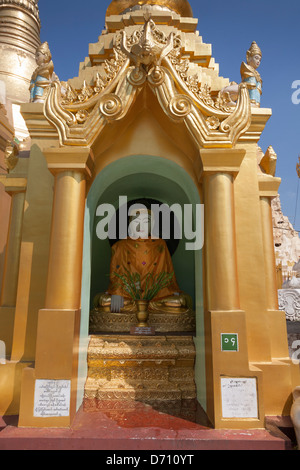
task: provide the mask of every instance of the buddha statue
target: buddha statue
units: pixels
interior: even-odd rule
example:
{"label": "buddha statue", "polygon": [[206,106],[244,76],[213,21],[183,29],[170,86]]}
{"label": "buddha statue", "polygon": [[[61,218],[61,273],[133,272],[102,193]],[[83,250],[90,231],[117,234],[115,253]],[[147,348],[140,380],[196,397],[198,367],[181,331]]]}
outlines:
{"label": "buddha statue", "polygon": [[262,54],[261,50],[255,42],[253,42],[250,48],[247,52],[247,63],[243,62],[241,65],[241,74],[242,82],[246,83],[249,90],[251,105],[255,107],[260,107],[261,98],[262,92],[262,80],[260,75],[257,70],[261,64]]}
{"label": "buddha statue", "polygon": [[36,59],[37,67],[34,72],[32,76],[29,91],[30,89],[30,102],[43,102],[45,97],[44,94],[45,88],[49,86],[50,84],[56,77],[54,73],[54,66],[52,60],[52,56],[47,42],[45,42],[39,46],[36,51]]}
{"label": "buddha statue", "polygon": [[112,247],[109,281],[107,292],[96,295],[94,299],[94,308],[91,314],[90,324],[91,330],[95,332],[102,331],[125,332],[130,331],[130,327],[134,325],[136,321],[137,308],[135,299],[129,295],[124,285],[120,281],[118,276],[127,273],[133,277],[138,274],[139,284],[138,288],[143,292],[146,286],[149,273],[155,277],[166,273],[169,277],[169,282],[161,288],[148,304],[149,320],[151,326],[155,327],[155,331],[195,331],[195,313],[192,307],[192,300],[190,296],[180,290],[176,278],[170,252],[164,239],[153,236],[152,231],[154,224],[153,213],[145,207],[134,208],[134,210],[129,212],[128,238],[117,241]]}
{"label": "buddha statue", "polygon": [[165,240],[151,237],[152,230],[154,223],[151,211],[143,207],[133,209],[129,219],[128,238],[118,241],[112,248],[112,254],[110,268],[110,283],[107,292],[96,297],[95,302],[97,307],[103,308],[107,311],[114,313],[131,312],[136,311],[135,301],[129,296],[124,287],[119,281],[116,274],[123,274],[126,272],[133,274],[138,273],[140,277],[140,289],[144,291],[146,282],[147,274],[151,273],[155,276],[164,273],[173,274],[169,285],[163,288],[158,293],[150,302],[149,307],[149,311],[166,311],[170,313],[174,313],[185,312],[191,308],[191,300],[188,295],[181,292],[178,286],[170,253]]}

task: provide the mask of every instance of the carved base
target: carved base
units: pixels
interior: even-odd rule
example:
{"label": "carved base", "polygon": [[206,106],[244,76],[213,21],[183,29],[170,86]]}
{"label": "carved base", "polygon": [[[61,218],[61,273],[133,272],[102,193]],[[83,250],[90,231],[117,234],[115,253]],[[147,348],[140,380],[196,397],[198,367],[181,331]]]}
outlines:
{"label": "carved base", "polygon": [[[136,326],[137,324],[137,320],[136,313],[132,312],[120,313],[114,313],[108,312],[98,309],[94,309],[90,315],[90,330],[91,334],[96,333],[130,333],[131,327]],[[195,312],[191,311],[181,311],[177,313],[155,312],[150,311],[148,321],[149,326],[153,327],[156,332],[164,333],[181,332],[194,332],[196,328]]]}
{"label": "carved base", "polygon": [[[90,410],[91,408],[98,409],[105,404],[105,409],[113,408],[115,403],[143,402],[161,410],[176,409],[179,415],[186,402],[193,403],[196,399],[196,387],[194,377],[195,347],[192,337],[174,337],[170,336],[154,337],[91,336],[88,352],[88,376],[85,388],[85,406]],[[187,414],[191,409],[186,410]]]}

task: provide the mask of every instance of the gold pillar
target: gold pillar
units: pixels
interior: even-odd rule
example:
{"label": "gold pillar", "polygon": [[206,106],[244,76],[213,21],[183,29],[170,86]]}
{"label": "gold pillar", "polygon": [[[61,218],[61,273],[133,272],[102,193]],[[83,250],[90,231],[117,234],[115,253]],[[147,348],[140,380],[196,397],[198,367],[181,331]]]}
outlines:
{"label": "gold pillar", "polygon": [[277,282],[276,275],[276,267],[275,254],[273,232],[272,213],[271,202],[271,198],[267,197],[261,197],[260,200],[261,213],[262,217],[263,239],[264,250],[265,270],[266,294],[267,305],[268,309],[273,310],[277,310],[278,308]]}
{"label": "gold pillar", "polygon": [[264,275],[266,286],[266,296],[268,317],[268,321],[270,330],[271,350],[272,358],[288,358],[289,356],[287,341],[283,337],[283,333],[287,337],[285,313],[278,310],[278,296],[277,283],[276,262],[273,229],[272,209],[271,205],[272,199],[278,195],[278,190],[281,182],[280,178],[270,177],[272,176],[259,176],[259,188],[262,228],[265,270]]}
{"label": "gold pillar", "polygon": [[0,338],[6,345],[7,355],[11,355],[14,320],[18,285],[20,257],[23,219],[24,211],[25,195],[27,184],[26,178],[18,177],[11,177],[8,175],[1,177],[0,181],[4,186],[6,191],[11,197],[10,218],[8,232],[1,292],[0,301],[0,328],[1,334]]}
{"label": "gold pillar", "polygon": [[[90,176],[90,165],[91,161],[89,148],[61,148],[44,150],[49,169],[55,177],[54,199],[53,210],[45,308],[39,311],[35,365],[35,369],[28,369],[24,370],[21,396],[19,426],[54,427],[69,427],[76,412],[78,353],[80,322],[80,313],[84,217],[86,190],[86,177]],[[68,416],[50,416],[46,418],[33,415],[33,408],[36,379],[52,381],[63,380],[70,384],[70,406]]]}
{"label": "gold pillar", "polygon": [[[262,393],[261,371],[252,369],[249,363],[248,352],[246,315],[240,306],[235,225],[234,181],[240,170],[245,154],[245,150],[231,149],[204,149],[200,151],[201,165],[200,176],[203,186],[205,218],[205,241],[204,245],[205,255],[206,277],[205,281],[206,289],[205,330],[206,355],[207,403],[207,415],[216,428],[264,428],[264,416],[263,401],[258,401],[258,415],[244,421],[238,418],[227,419],[223,415],[221,382],[223,377],[232,378],[255,378],[257,382],[258,396]],[[222,334],[237,334],[238,346],[236,352],[228,352],[223,350],[221,344]]]}
{"label": "gold pillar", "polygon": [[10,218],[7,242],[5,260],[2,286],[0,304],[1,306],[10,307],[15,307],[16,301],[18,282],[18,276],[20,256],[21,243],[23,216],[24,212],[25,194],[26,186],[22,189],[16,188],[16,191],[11,191],[10,193],[12,198],[11,203]]}
{"label": "gold pillar", "polygon": [[204,178],[205,229],[206,262],[207,266],[207,301],[209,310],[239,310],[240,306],[238,287],[235,228],[233,198],[233,186],[234,176],[228,173],[216,173],[212,174],[208,173]]}
{"label": "gold pillar", "polygon": [[49,263],[47,289],[45,305],[45,309],[76,309],[80,308],[81,274],[83,234],[83,224],[85,197],[85,191],[86,183],[84,174],[72,171],[60,172],[56,175],[54,197],[54,201]]}

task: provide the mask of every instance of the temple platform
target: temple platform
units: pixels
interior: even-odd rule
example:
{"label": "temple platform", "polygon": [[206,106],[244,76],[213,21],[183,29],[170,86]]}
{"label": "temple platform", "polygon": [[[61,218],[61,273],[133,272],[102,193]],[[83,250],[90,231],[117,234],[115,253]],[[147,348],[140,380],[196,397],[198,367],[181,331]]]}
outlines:
{"label": "temple platform", "polygon": [[[117,405],[114,410],[85,412],[82,407],[78,412],[70,429],[51,429],[17,428],[18,418],[14,417],[0,418],[0,450],[102,450],[107,452],[103,455],[113,455],[115,450],[117,456],[122,455],[122,451],[132,451],[132,456],[141,451],[165,451],[174,452],[178,455],[185,455],[182,453],[189,450],[189,455],[201,450],[292,450],[294,443],[279,428],[278,423],[270,421],[267,425],[267,429],[246,431],[230,430],[217,430],[213,429],[203,422],[203,414],[199,414],[197,422],[193,422],[154,410],[151,406],[136,402],[124,402],[123,406]],[[141,458],[147,460],[150,454],[144,453]]]}

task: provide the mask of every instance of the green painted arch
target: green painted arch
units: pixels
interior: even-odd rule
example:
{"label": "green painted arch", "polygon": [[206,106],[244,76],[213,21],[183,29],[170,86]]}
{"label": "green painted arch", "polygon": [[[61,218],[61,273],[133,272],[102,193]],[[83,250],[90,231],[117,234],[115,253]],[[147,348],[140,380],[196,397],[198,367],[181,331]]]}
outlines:
{"label": "green painted arch", "polygon": [[[198,189],[192,179],[184,169],[170,160],[164,158],[146,155],[136,155],[125,157],[110,164],[97,175],[87,196],[84,225],[83,264],[82,284],[80,341],[78,407],[82,404],[84,385],[87,371],[86,354],[89,338],[89,317],[92,299],[97,292],[102,292],[107,288],[110,260],[110,246],[108,240],[100,241],[96,235],[96,210],[100,203],[111,204],[117,209],[119,205],[119,196],[127,196],[128,201],[140,198],[156,199],[170,206],[175,203],[184,204],[190,204],[194,207],[201,203]],[[174,268],[180,288],[191,295],[194,301],[197,321],[196,341],[200,341],[202,350],[204,346],[203,284],[202,279],[202,251],[185,252],[185,240],[182,239],[173,258]],[[201,371],[205,369],[203,353],[201,359]],[[202,373],[201,385],[205,378]]]}

